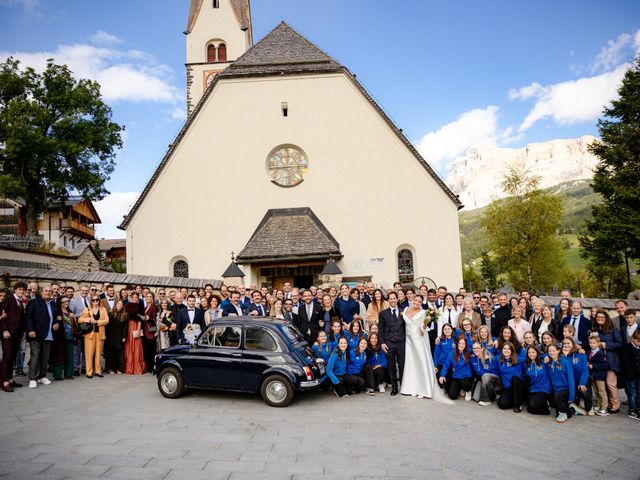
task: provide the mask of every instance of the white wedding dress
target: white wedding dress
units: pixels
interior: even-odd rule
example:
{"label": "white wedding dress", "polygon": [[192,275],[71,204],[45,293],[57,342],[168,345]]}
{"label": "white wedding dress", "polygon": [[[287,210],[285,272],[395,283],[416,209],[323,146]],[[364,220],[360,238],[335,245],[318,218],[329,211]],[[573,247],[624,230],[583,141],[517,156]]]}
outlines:
{"label": "white wedding dress", "polygon": [[420,396],[430,398],[443,403],[452,403],[439,388],[429,342],[429,336],[424,334],[423,323],[426,314],[426,310],[421,310],[412,317],[408,317],[406,308],[402,315],[405,322],[406,339],[405,344],[405,359],[400,392],[404,395]]}

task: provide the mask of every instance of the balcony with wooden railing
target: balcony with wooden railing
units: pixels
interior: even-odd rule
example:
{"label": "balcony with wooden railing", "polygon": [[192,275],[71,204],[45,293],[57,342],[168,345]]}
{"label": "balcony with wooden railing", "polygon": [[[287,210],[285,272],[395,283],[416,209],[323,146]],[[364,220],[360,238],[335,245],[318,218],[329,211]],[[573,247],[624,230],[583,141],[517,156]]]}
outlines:
{"label": "balcony with wooden railing", "polygon": [[95,230],[93,225],[87,225],[75,219],[71,218],[63,218],[61,221],[61,225],[62,229],[67,231],[72,234],[84,238],[91,239],[95,238]]}

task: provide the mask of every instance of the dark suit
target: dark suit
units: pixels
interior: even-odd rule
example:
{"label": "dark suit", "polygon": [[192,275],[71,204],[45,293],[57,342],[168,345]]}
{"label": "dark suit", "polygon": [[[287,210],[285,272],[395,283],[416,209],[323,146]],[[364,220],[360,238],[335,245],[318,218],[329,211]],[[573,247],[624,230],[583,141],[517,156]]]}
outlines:
{"label": "dark suit", "polygon": [[250,303],[246,311],[248,315],[252,313],[250,312],[256,311],[258,314],[258,316],[266,316],[268,315],[265,307],[261,304]]}
{"label": "dark suit", "polygon": [[[590,332],[592,328],[592,324],[590,320],[582,312],[579,318],[578,327],[576,333],[577,338],[585,350],[589,351],[588,337]],[[562,330],[565,325],[572,324],[573,315],[569,315],[562,320],[560,329],[559,333],[562,337]]]}
{"label": "dark suit", "polygon": [[364,293],[362,296],[361,300],[365,306],[365,308],[368,308],[369,304],[372,302],[372,298],[368,293]]}
{"label": "dark suit", "polygon": [[504,327],[508,325],[508,322],[511,318],[511,308],[508,302],[505,306],[501,306],[497,308],[494,312],[495,322],[493,322],[491,328],[491,332],[492,336],[496,338],[499,337],[500,330]]}
{"label": "dark suit", "polygon": [[[37,380],[46,377],[51,346],[53,342],[54,326],[58,329],[64,328],[61,320],[57,318],[59,313],[56,303],[51,300],[47,302],[41,297],[37,296],[29,300],[27,304],[25,313],[26,327],[28,333],[35,332],[35,338],[28,337],[31,355],[29,363],[29,380]],[[51,328],[51,336],[48,340],[49,334]],[[49,307],[51,311],[49,314]]]}
{"label": "dark suit", "polygon": [[[0,308],[0,311],[4,311],[8,316],[0,321],[0,334],[3,356],[0,365],[0,381],[10,381],[13,376],[13,368],[24,332],[24,309],[21,301],[17,300],[13,294],[8,296]],[[9,331],[11,337],[7,339],[4,338],[4,331]]]}
{"label": "dark suit", "polygon": [[[386,344],[388,350],[386,354],[391,382],[394,389],[398,389],[398,380],[402,381],[402,376],[404,367],[405,351],[405,325],[398,307],[396,307],[396,315],[394,316],[391,308],[380,311],[378,324],[379,330],[379,338],[381,346]],[[397,361],[399,371],[396,375],[396,361]]]}
{"label": "dark suit", "polygon": [[298,327],[303,334],[310,337],[310,340],[315,341],[320,330],[319,322],[323,317],[322,307],[312,302],[312,312],[310,318],[307,314],[307,303],[301,303],[298,309],[298,316],[300,319],[300,326]]}
{"label": "dark suit", "polygon": [[[237,309],[236,309],[235,305],[230,302],[224,306],[222,312],[222,316],[229,316],[230,314],[234,315],[238,315]],[[244,312],[239,304],[240,309],[242,310],[242,314],[246,313]]]}
{"label": "dark suit", "polygon": [[[619,328],[621,333],[623,344],[624,345],[628,344],[631,340],[627,334],[627,327],[626,320],[622,317],[618,317],[618,318],[620,322],[620,328]],[[638,325],[636,331],[640,330],[640,322],[636,320],[636,324]]]}
{"label": "dark suit", "polygon": [[205,330],[204,313],[200,308],[194,308],[194,318],[193,322],[190,321],[188,308],[184,308],[179,310],[176,324],[176,330],[177,338],[179,343],[184,343],[184,337],[183,332],[187,325],[191,323],[199,325],[202,333]]}

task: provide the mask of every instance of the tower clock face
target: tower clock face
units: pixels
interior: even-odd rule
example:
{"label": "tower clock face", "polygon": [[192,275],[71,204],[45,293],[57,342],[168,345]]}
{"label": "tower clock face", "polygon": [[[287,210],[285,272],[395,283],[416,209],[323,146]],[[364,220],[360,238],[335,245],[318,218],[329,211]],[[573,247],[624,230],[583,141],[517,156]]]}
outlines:
{"label": "tower clock face", "polygon": [[301,183],[308,169],[308,161],[306,155],[299,148],[289,145],[276,148],[270,155],[267,162],[267,168],[268,174],[272,182],[283,187],[292,187]]}

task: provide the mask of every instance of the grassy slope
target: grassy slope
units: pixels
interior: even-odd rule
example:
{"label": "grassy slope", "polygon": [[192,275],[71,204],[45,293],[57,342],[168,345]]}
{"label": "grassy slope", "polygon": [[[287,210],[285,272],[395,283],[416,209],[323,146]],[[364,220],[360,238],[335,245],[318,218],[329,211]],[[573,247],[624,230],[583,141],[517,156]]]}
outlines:
{"label": "grassy slope", "polygon": [[[548,190],[561,197],[563,208],[563,216],[560,229],[561,239],[566,246],[565,251],[568,265],[575,269],[583,269],[586,262],[579,256],[577,234],[580,232],[585,219],[591,217],[591,206],[599,201],[598,194],[594,193],[587,181],[571,181],[551,187]],[[480,224],[481,219],[487,207],[483,207],[476,210],[464,211],[459,214],[461,245],[463,263],[467,264],[478,260],[482,251],[488,249],[486,236]]]}

